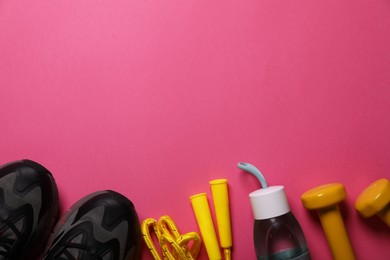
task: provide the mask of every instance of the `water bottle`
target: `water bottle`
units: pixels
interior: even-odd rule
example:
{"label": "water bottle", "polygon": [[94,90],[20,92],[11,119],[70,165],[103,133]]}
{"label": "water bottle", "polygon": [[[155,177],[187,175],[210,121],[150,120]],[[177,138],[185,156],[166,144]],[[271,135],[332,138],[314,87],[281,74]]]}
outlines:
{"label": "water bottle", "polygon": [[268,186],[264,177],[256,167],[248,163],[239,163],[237,167],[248,172],[258,178],[263,188],[249,194],[251,204],[254,217],[254,242],[257,258],[259,260],[279,260],[283,259],[300,260],[311,260],[310,255],[303,232],[298,222],[290,210],[290,209],[283,186]]}

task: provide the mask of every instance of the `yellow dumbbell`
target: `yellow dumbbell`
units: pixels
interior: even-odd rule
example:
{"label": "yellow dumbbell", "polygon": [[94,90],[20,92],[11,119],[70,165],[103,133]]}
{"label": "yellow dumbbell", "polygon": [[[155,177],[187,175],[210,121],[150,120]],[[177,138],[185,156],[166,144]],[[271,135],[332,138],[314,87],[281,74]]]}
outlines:
{"label": "yellow dumbbell", "polygon": [[362,192],[357,199],[355,205],[355,209],[359,212],[361,216],[367,218],[372,216],[377,215],[390,227],[390,180],[383,178],[372,183],[365,189]]}
{"label": "yellow dumbbell", "polygon": [[323,229],[332,253],[335,260],[348,260],[355,259],[354,253],[341,215],[338,204],[346,198],[346,192],[344,186],[338,182],[333,184],[328,184],[316,187],[302,194],[301,199],[304,207],[309,210],[317,210]]}

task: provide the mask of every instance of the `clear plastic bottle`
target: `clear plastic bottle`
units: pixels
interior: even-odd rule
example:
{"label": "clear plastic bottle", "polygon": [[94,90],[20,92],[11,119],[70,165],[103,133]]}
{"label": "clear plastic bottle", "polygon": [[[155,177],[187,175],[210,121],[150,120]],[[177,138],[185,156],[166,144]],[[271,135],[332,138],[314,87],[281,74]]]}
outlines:
{"label": "clear plastic bottle", "polygon": [[305,260],[311,260],[310,255],[303,232],[298,222],[290,210],[283,186],[272,186],[268,187],[265,179],[259,170],[251,164],[245,163],[239,163],[238,167],[252,174],[258,178],[262,184],[263,188],[250,193],[249,196],[254,216],[254,242],[257,258],[259,260],[280,260],[284,259]]}
{"label": "clear plastic bottle", "polygon": [[310,259],[309,253],[303,233],[298,223],[293,214],[290,212],[280,216],[273,218],[261,220],[255,220],[254,227],[254,237],[257,260],[297,259]]}

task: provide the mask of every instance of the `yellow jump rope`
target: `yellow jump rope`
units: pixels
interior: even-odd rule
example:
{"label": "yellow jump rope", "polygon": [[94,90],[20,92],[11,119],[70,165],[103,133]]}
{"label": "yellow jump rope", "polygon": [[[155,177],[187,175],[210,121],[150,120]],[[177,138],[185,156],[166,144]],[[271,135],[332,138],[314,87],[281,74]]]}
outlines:
{"label": "yellow jump rope", "polygon": [[[142,224],[141,229],[143,238],[154,259],[159,260],[187,260],[196,259],[200,250],[201,242],[200,236],[195,232],[190,232],[185,234],[181,234],[172,219],[168,216],[163,216],[157,221],[152,218],[145,219]],[[210,183],[220,239],[220,244],[224,252],[225,260],[231,260],[231,252],[232,242],[228,193],[227,183],[226,179],[211,180]],[[191,202],[209,259],[212,260],[221,260],[222,258],[220,249],[215,231],[207,198],[206,193],[200,193],[190,197]],[[151,230],[157,238],[161,251],[162,257],[161,257],[153,240]]]}
{"label": "yellow jump rope", "polygon": [[[141,229],[142,235],[148,248],[156,260],[166,259],[169,260],[189,260],[196,259],[200,250],[201,242],[199,235],[195,232],[190,232],[186,234],[180,234],[180,233],[173,220],[168,216],[162,216],[158,222],[152,218],[145,219],[142,224]],[[158,240],[162,254],[162,259],[153,241],[150,231],[153,231]]]}

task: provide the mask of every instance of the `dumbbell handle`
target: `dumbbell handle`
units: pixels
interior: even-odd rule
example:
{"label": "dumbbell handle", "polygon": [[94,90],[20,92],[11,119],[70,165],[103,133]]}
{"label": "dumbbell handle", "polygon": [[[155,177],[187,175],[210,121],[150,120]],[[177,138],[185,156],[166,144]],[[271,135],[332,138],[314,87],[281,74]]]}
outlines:
{"label": "dumbbell handle", "polygon": [[388,204],[383,210],[378,213],[378,216],[386,223],[389,228],[390,226],[390,204]]}
{"label": "dumbbell handle", "polygon": [[354,253],[343,221],[338,205],[334,205],[329,207],[318,210],[318,214],[326,237],[332,253],[335,260],[351,260],[355,259]]}

